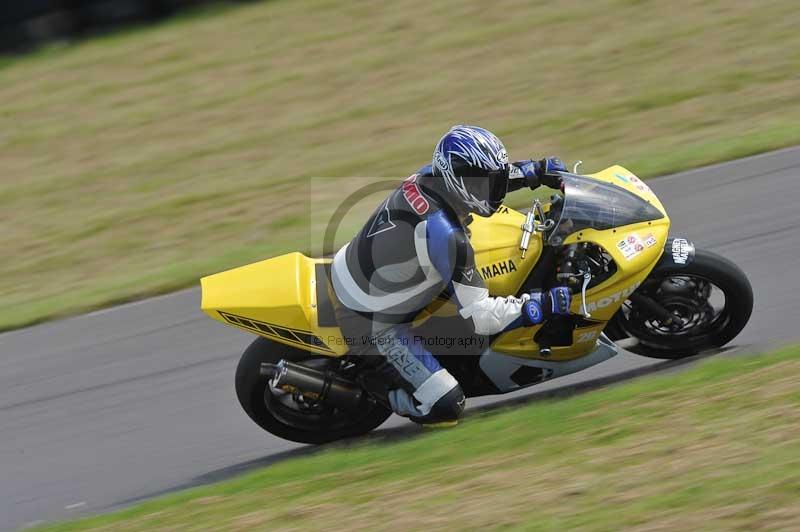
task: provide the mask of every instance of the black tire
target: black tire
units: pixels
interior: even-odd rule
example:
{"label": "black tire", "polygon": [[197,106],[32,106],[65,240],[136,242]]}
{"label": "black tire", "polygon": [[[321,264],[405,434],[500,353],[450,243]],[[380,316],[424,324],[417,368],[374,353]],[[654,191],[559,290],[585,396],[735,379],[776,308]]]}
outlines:
{"label": "black tire", "polygon": [[261,363],[276,363],[283,358],[291,362],[321,365],[335,362],[335,360],[280,344],[259,336],[243,353],[236,370],[235,384],[238,400],[249,417],[263,429],[281,438],[301,443],[320,444],[362,435],[369,432],[383,423],[391,414],[391,410],[377,404],[372,405],[357,414],[349,413],[333,409],[328,409],[320,414],[311,415],[287,410],[282,411],[268,385],[269,379],[260,375]]}
{"label": "black tire", "polygon": [[[678,278],[685,276],[708,281],[724,293],[725,303],[719,314],[707,328],[695,334],[653,336],[633,323],[621,309],[609,323],[608,331],[619,338],[626,337],[638,338],[638,344],[626,346],[627,350],[643,356],[662,359],[676,359],[688,357],[707,350],[722,347],[736,337],[746,325],[751,315],[753,306],[753,294],[751,284],[742,270],[731,261],[715,253],[704,250],[696,250],[693,262],[685,266],[680,266],[668,263],[657,266],[637,293],[647,293],[648,287],[656,286],[659,282],[672,276]],[[631,302],[627,300],[626,304],[630,311]]]}

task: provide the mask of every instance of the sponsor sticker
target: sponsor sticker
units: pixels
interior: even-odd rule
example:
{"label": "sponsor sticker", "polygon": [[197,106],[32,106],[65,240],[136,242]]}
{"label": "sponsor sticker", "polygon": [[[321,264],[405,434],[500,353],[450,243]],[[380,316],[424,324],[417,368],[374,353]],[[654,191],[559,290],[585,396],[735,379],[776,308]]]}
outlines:
{"label": "sponsor sticker", "polygon": [[644,241],[646,247],[651,247],[657,244],[657,239],[650,233],[645,236]]}
{"label": "sponsor sticker", "polygon": [[511,272],[517,271],[517,267],[511,259],[492,264],[481,268],[481,275],[483,279],[490,279],[494,277],[507,274]]}
{"label": "sponsor sticker", "polygon": [[636,233],[632,233],[625,238],[617,243],[618,248],[625,258],[625,259],[630,260],[642,252],[645,248],[646,243]]}
{"label": "sponsor sticker", "polygon": [[627,177],[631,183],[641,192],[651,194],[652,192],[650,188],[642,181],[635,176],[631,175]]}
{"label": "sponsor sticker", "polygon": [[587,302],[586,306],[587,312],[594,312],[625,300],[640,286],[641,282],[637,282],[632,285],[610,295],[596,300]]}
{"label": "sponsor sticker", "polygon": [[672,242],[672,257],[675,264],[685,265],[686,264],[690,254],[693,250],[693,246],[688,240],[681,238],[675,238]]}

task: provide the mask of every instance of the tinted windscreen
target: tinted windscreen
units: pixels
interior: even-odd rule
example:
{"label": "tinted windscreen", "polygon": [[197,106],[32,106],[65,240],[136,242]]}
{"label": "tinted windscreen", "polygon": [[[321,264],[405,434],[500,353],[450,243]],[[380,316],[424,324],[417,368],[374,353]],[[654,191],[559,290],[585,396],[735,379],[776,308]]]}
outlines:
{"label": "tinted windscreen", "polygon": [[560,245],[567,236],[577,231],[588,229],[604,230],[640,222],[661,219],[664,215],[656,207],[632,193],[618,186],[577,175],[564,173],[562,177],[564,188],[564,199],[560,207],[560,215],[556,212],[557,223],[550,235],[548,241],[551,245]]}

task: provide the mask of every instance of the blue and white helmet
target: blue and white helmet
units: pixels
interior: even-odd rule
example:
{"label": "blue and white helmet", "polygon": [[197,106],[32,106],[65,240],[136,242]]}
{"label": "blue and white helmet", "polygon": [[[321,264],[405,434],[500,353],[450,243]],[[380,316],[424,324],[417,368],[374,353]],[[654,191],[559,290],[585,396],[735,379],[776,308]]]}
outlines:
{"label": "blue and white helmet", "polygon": [[464,125],[455,125],[439,141],[434,151],[432,164],[434,176],[442,177],[447,194],[466,210],[482,216],[490,216],[500,207],[507,191],[509,172],[508,156],[505,147],[498,137],[489,131],[480,127]]}

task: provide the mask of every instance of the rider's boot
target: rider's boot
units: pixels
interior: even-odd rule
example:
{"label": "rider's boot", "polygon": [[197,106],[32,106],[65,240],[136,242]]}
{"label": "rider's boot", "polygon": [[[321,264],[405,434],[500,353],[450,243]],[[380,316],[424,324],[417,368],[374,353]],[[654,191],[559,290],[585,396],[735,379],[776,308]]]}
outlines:
{"label": "rider's boot", "polygon": [[424,427],[433,428],[451,427],[456,425],[464,409],[466,399],[460,386],[456,386],[432,405],[426,405],[422,403],[402,388],[391,390],[388,395],[390,405],[397,414],[408,418]]}

